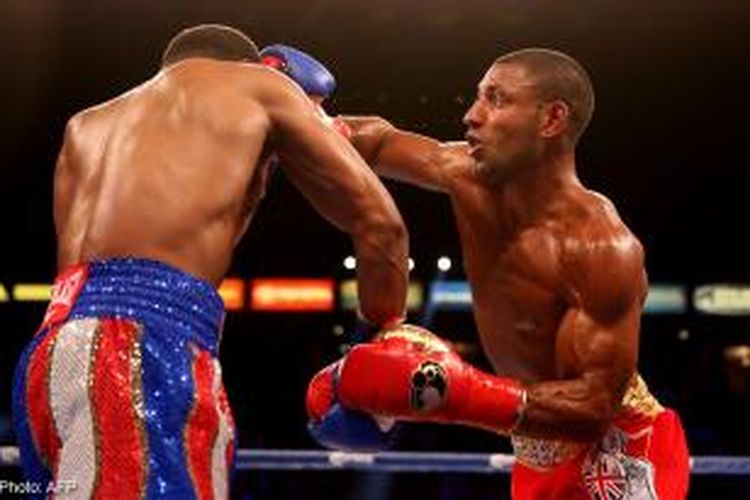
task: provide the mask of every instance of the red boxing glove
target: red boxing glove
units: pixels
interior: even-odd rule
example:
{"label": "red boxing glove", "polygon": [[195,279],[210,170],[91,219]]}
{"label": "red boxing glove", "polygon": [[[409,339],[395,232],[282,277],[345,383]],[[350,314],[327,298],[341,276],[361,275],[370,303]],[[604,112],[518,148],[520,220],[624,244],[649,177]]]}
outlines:
{"label": "red boxing glove", "polygon": [[373,342],[354,346],[344,359],[337,388],[339,402],[348,408],[405,420],[463,424],[495,432],[510,433],[521,419],[526,400],[526,391],[519,381],[486,374],[465,363],[447,344],[427,330],[409,324],[382,331]]}
{"label": "red boxing glove", "polygon": [[320,421],[328,413],[335,402],[336,398],[334,386],[335,372],[338,368],[338,362],[329,365],[317,373],[310,382],[308,388],[306,395],[306,406],[309,418],[315,421]]}
{"label": "red boxing glove", "polygon": [[314,376],[308,387],[306,402],[309,419],[308,427],[311,437],[326,448],[363,452],[374,452],[389,448],[398,430],[395,420],[376,417],[367,413],[349,409],[338,403],[336,395],[337,378],[340,360],[323,369]]}

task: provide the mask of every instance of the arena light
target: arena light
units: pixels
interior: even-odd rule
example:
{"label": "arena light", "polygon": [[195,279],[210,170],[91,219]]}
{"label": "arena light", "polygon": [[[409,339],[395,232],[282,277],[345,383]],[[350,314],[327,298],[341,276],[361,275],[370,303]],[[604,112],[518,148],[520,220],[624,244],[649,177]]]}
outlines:
{"label": "arena light", "polygon": [[687,292],[684,286],[668,284],[652,284],[649,288],[648,294],[643,309],[644,313],[651,314],[677,314],[686,312],[688,303]]}
{"label": "arena light", "polygon": [[344,259],[343,264],[344,268],[348,270],[354,270],[356,267],[356,258],[353,256],[348,256]]}
{"label": "arena light", "polygon": [[409,271],[412,271],[415,267],[415,261],[411,258],[409,258],[408,261],[408,267]]}
{"label": "arena light", "polygon": [[698,287],[694,290],[693,297],[693,305],[696,311],[706,314],[734,316],[739,316],[750,315],[750,285],[728,284],[712,284]]}
{"label": "arena light", "polygon": [[424,290],[422,284],[417,282],[410,282],[407,293],[407,310],[412,311],[419,310],[422,306],[424,302]]}
{"label": "arena light", "polygon": [[223,280],[219,287],[218,292],[224,303],[225,309],[228,311],[232,311],[241,310],[245,302],[245,284],[243,280],[239,278],[228,278]]}
{"label": "arena light", "polygon": [[445,310],[462,311],[471,310],[472,298],[471,291],[468,282],[464,281],[447,281],[439,280],[431,283],[430,290],[429,304],[437,310],[441,309]]}
{"label": "arena light", "polygon": [[0,284],[0,302],[8,302],[9,300],[9,296],[6,289],[4,285]]}
{"label": "arena light", "polygon": [[437,267],[441,272],[445,272],[449,271],[452,267],[452,262],[450,258],[446,256],[442,256],[438,259],[437,263]]}
{"label": "arena light", "polygon": [[[353,279],[341,281],[339,286],[340,306],[342,310],[353,311],[357,309],[359,304],[358,299],[357,282]],[[407,309],[410,311],[415,311],[420,309],[424,302],[424,288],[421,282],[413,281],[409,283],[407,293]]]}
{"label": "arena light", "polygon": [[341,309],[351,311],[358,309],[358,301],[357,282],[353,278],[348,280],[345,280],[340,283],[339,288],[340,305]]}
{"label": "arena light", "polygon": [[251,281],[251,297],[250,304],[252,309],[257,311],[288,312],[332,311],[334,306],[334,283],[332,279],[281,279],[269,278],[267,279],[256,279]]}
{"label": "arena light", "polygon": [[12,293],[14,301],[27,302],[45,302],[50,300],[51,296],[51,284],[29,283],[20,283],[13,286]]}

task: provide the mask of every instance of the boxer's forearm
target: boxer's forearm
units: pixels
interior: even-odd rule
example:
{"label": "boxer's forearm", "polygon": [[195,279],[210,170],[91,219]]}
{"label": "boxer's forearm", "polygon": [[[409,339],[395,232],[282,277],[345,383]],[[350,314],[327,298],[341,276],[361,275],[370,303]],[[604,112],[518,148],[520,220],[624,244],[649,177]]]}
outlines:
{"label": "boxer's forearm", "polygon": [[340,119],[348,125],[352,132],[350,141],[367,163],[378,175],[432,190],[444,192],[450,191],[449,180],[450,172],[457,172],[471,166],[465,143],[449,142],[442,142],[426,136],[396,128],[385,119],[378,117],[362,117],[344,116]]}
{"label": "boxer's forearm", "polygon": [[375,167],[378,163],[378,159],[380,151],[390,134],[397,130],[392,124],[382,117],[376,116],[363,116],[341,115],[338,118],[342,120],[350,129],[352,133],[350,139],[351,143],[363,158],[370,166]]}
{"label": "boxer's forearm", "polygon": [[367,321],[376,325],[382,325],[402,317],[405,313],[406,298],[408,283],[408,234],[399,217],[383,218],[374,216],[372,220],[358,227],[358,233],[353,236],[357,262],[358,293],[360,312]]}
{"label": "boxer's forearm", "polygon": [[582,379],[575,380],[543,382],[530,385],[528,391],[528,399],[523,418],[516,430],[519,434],[543,438],[561,438],[572,440],[590,441],[599,437],[605,432],[617,410],[621,396],[620,392],[599,381]]}

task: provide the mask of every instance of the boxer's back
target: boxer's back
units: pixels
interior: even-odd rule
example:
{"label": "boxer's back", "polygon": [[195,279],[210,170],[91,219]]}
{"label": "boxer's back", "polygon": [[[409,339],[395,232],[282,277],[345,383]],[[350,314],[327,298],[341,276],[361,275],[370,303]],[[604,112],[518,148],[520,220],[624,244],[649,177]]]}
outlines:
{"label": "boxer's back", "polygon": [[55,179],[55,217],[58,236],[58,265],[62,267],[79,261],[118,256],[137,256],[156,258],[214,282],[220,279],[229,263],[234,245],[263,191],[265,175],[261,157],[270,122],[266,112],[253,96],[253,71],[263,71],[250,65],[198,59],[192,59],[168,68],[144,84],[113,100],[78,114],[69,124]]}

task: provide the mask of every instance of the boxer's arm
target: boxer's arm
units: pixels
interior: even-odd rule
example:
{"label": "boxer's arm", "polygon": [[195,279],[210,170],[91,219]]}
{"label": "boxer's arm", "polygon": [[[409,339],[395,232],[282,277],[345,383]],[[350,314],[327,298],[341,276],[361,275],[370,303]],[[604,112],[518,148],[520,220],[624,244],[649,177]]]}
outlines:
{"label": "boxer's arm", "polygon": [[594,245],[582,251],[583,256],[573,257],[567,273],[575,299],[563,319],[557,335],[557,358],[568,366],[576,366],[576,372],[570,380],[541,382],[529,386],[527,407],[517,433],[540,437],[551,437],[588,440],[600,436],[609,425],[621,401],[628,382],[636,368],[641,308],[647,286],[643,264],[643,253],[639,243],[632,236],[608,247],[598,248]]}
{"label": "boxer's arm", "polygon": [[471,170],[472,161],[468,153],[468,145],[464,142],[441,142],[431,138],[399,129],[381,117],[341,116],[340,118],[348,125],[352,132],[350,141],[375,172],[383,176],[416,185],[428,189],[440,191],[450,191],[450,182],[462,174]]}
{"label": "boxer's arm", "polygon": [[[453,174],[471,165],[466,143],[441,143],[429,138],[397,129],[380,117],[327,117],[320,107],[321,114],[327,118],[330,124],[347,137],[378,174],[421,186],[428,189],[449,191],[448,182]],[[334,92],[335,78],[323,64],[309,54],[290,46],[278,44],[264,48],[261,52],[264,64],[278,69],[298,83],[314,101],[320,104]]]}
{"label": "boxer's arm", "polygon": [[399,213],[388,192],[353,148],[340,134],[324,124],[310,100],[280,75],[271,75],[276,82],[267,108],[272,122],[274,144],[286,174],[321,215],[349,234],[353,239],[357,261],[358,293],[362,315],[370,322],[382,324],[404,313],[407,283],[408,235]]}

